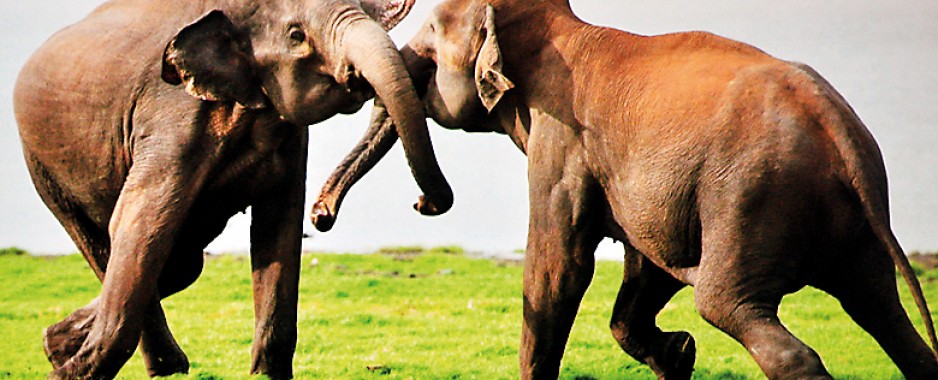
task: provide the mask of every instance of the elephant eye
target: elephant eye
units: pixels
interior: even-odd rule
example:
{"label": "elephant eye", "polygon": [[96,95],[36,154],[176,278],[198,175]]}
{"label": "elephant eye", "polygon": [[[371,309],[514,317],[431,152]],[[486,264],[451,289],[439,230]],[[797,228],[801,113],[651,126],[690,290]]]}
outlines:
{"label": "elephant eye", "polygon": [[312,42],[309,36],[300,25],[295,25],[291,26],[287,34],[288,42],[287,41],[289,51],[298,58],[307,58],[313,55],[314,50]]}
{"label": "elephant eye", "polygon": [[295,44],[299,44],[305,42],[307,38],[307,36],[305,32],[299,29],[294,29],[289,33],[289,37],[291,41]]}

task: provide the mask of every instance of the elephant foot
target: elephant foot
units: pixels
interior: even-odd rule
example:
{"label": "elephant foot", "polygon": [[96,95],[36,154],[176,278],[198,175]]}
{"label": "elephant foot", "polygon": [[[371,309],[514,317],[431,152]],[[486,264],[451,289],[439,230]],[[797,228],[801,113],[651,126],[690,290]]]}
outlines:
{"label": "elephant foot", "polygon": [[58,367],[46,376],[48,380],[66,380],[90,378],[97,378],[99,377],[88,376],[88,369],[82,366],[76,365],[74,361],[70,361]]}
{"label": "elephant foot", "polygon": [[161,358],[155,361],[147,361],[146,364],[148,371],[148,375],[151,377],[161,377],[170,376],[178,374],[188,374],[189,370],[189,361],[184,355],[181,357],[165,359]]}
{"label": "elephant foot", "polygon": [[660,379],[665,379],[669,380],[678,379],[690,379],[692,374],[696,356],[696,351],[695,340],[689,333],[681,331],[668,333],[651,347],[652,354],[644,360]]}
{"label": "elephant foot", "polygon": [[95,309],[93,304],[85,307],[78,309],[63,320],[47,328],[43,335],[43,346],[46,356],[55,369],[61,368],[78,352],[88,335],[95,318]]}
{"label": "elephant foot", "polygon": [[190,364],[186,355],[173,341],[172,345],[161,350],[155,350],[151,348],[144,356],[144,361],[150,377],[158,377],[169,376],[177,374],[187,374],[190,368]]}
{"label": "elephant foot", "polygon": [[106,363],[100,363],[94,366],[88,355],[78,354],[82,357],[76,356],[71,359],[63,365],[55,369],[47,375],[47,379],[62,380],[86,379],[103,380],[114,379],[117,375],[120,366],[109,365]]}

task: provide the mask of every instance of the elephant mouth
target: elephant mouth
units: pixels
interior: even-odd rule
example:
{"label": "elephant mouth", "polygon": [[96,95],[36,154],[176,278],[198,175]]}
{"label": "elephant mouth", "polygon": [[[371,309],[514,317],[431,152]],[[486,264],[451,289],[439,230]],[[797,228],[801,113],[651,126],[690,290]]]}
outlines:
{"label": "elephant mouth", "polygon": [[338,113],[348,115],[357,113],[364,105],[365,101],[359,102],[352,102],[338,110]]}
{"label": "elephant mouth", "polygon": [[360,110],[367,101],[375,97],[375,89],[365,80],[357,76],[351,76],[347,82],[345,88],[350,97],[350,103],[338,112],[345,114],[353,114]]}

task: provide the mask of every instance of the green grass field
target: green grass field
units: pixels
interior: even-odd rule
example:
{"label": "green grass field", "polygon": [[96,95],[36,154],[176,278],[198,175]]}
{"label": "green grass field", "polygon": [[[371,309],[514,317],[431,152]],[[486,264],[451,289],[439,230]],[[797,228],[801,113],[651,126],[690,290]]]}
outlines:
{"label": "green grass field", "polygon": [[[294,365],[296,378],[353,379],[516,379],[521,316],[521,266],[517,263],[477,259],[437,250],[420,254],[385,254],[355,255],[305,254],[300,296],[299,339]],[[51,369],[41,347],[42,330],[94,298],[101,287],[80,256],[42,257],[9,254],[0,256],[0,378],[40,379]],[[222,256],[208,259],[202,277],[189,289],[162,302],[172,329],[191,362],[190,374],[179,379],[247,379],[253,324],[249,259],[242,256]],[[781,318],[793,332],[817,350],[836,379],[885,379],[902,377],[873,340],[848,319],[833,298],[809,288],[785,299],[781,307]],[[650,370],[629,358],[618,347],[607,328],[609,315],[621,280],[621,262],[600,262],[575,324],[564,359],[562,379],[654,379]],[[695,379],[755,379],[764,377],[743,348],[705,322],[696,314],[690,289],[683,290],[662,312],[658,321],[665,329],[690,331],[697,339],[698,351]],[[137,353],[120,373],[119,379],[145,379],[147,374]],[[926,295],[938,309],[938,272],[922,272]],[[905,285],[900,285],[907,309],[914,310]],[[912,319],[920,327],[917,311]]]}

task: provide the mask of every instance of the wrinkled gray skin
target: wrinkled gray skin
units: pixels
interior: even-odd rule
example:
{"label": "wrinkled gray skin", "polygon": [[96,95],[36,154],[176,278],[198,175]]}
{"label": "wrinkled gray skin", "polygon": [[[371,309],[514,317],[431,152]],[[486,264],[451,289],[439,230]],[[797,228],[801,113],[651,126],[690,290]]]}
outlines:
{"label": "wrinkled gray skin", "polygon": [[251,371],[279,379],[292,377],[292,359],[296,343],[297,294],[308,137],[306,126],[341,112],[356,112],[374,94],[392,100],[387,103],[407,142],[405,150],[426,196],[417,207],[427,215],[448,210],[453,195],[434,161],[421,105],[396,47],[385,32],[409,12],[413,1],[356,0],[252,1],[214,0],[115,0],[102,5],[84,20],[57,33],[32,56],[21,72],[15,89],[15,110],[27,165],[40,196],[68,232],[103,284],[100,296],[45,332],[44,347],[54,369],[49,378],[113,378],[139,344],[151,376],[188,372],[188,360],[169,332],[159,300],[189,286],[201,274],[203,248],[220,233],[231,216],[252,205],[251,246],[256,321]]}
{"label": "wrinkled gray skin", "polygon": [[[445,128],[506,133],[528,157],[531,213],[524,276],[524,321],[520,354],[521,378],[556,379],[570,327],[593,272],[593,251],[604,236],[625,244],[625,276],[611,318],[612,335],[629,355],[650,366],[661,379],[689,379],[696,352],[693,338],[686,332],[664,332],[655,325],[656,314],[680,288],[694,286],[696,307],[703,318],[743,344],[770,379],[831,378],[817,353],[790,333],[781,323],[776,312],[782,297],[809,284],[833,295],[860,326],[871,334],[908,379],[938,379],[938,359],[914,328],[899,302],[894,271],[897,266],[911,288],[933,346],[938,346],[925,299],[907,260],[889,228],[886,177],[880,151],[869,132],[840,95],[809,66],[778,60],[748,45],[701,32],[645,37],[587,24],[575,17],[566,1],[450,0],[441,5],[402,51],[429,116]],[[348,188],[396,141],[390,118],[378,107],[367,135],[323,188],[313,216],[317,228],[328,229]]]}

